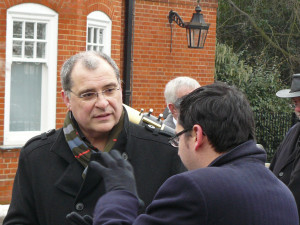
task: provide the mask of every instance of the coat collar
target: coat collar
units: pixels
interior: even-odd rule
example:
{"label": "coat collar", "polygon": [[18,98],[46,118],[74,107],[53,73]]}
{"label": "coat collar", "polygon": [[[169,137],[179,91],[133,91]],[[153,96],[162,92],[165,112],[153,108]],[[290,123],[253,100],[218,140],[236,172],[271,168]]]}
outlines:
{"label": "coat collar", "polygon": [[76,196],[80,188],[80,184],[84,181],[83,180],[82,176],[83,168],[80,164],[74,157],[65,139],[65,138],[61,128],[56,132],[59,132],[58,136],[51,148],[50,151],[57,155],[61,160],[65,161],[65,165],[66,165],[63,169],[61,174],[54,184],[57,188],[64,192],[73,196]]}
{"label": "coat collar", "polygon": [[[82,174],[84,170],[82,166],[74,157],[65,139],[64,134],[62,129],[60,129],[56,132],[59,132],[57,138],[51,148],[50,151],[54,153],[63,160],[66,162],[66,166],[62,173],[55,183],[55,186],[62,191],[70,195],[74,196],[78,199],[84,196],[89,193],[92,189],[102,181],[102,177],[96,173],[88,169],[86,175],[85,179],[82,178]],[[119,136],[118,140],[113,148],[118,148],[121,152],[125,152],[127,144],[127,140],[129,132],[129,128],[130,124],[126,110],[124,109],[125,113],[124,122],[124,128]]]}
{"label": "coat collar", "polygon": [[225,153],[218,157],[212,162],[211,162],[209,166],[222,166],[220,165],[231,163],[231,162],[239,159],[240,158],[248,157],[259,161],[263,164],[266,162],[266,153],[263,149],[259,148],[256,146],[256,142],[254,140],[250,140],[246,142],[245,142],[231,150]]}

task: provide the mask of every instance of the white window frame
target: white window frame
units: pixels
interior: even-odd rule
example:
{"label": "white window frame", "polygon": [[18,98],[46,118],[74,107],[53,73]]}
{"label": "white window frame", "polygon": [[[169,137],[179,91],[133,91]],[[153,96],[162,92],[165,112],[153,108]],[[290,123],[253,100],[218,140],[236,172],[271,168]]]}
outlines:
{"label": "white window frame", "polygon": [[[6,63],[5,96],[4,130],[4,146],[22,146],[32,137],[55,127],[56,121],[56,103],[57,69],[57,48],[58,26],[58,15],[55,11],[43,5],[32,3],[24,3],[12,7],[7,10],[7,25],[6,48]],[[37,62],[44,63],[44,67],[42,77],[42,88],[41,111],[41,129],[38,131],[9,131],[10,111],[10,104],[11,66],[14,61],[23,62]],[[13,57],[12,53],[13,21],[30,21],[47,23],[46,29],[46,40],[47,42],[45,55],[45,59],[33,59],[35,60],[24,58],[18,59]]]}
{"label": "white window frame", "polygon": [[103,48],[102,52],[110,56],[111,54],[111,38],[112,22],[110,18],[104,13],[100,11],[93,11],[95,12],[91,12],[87,17],[87,25],[86,44],[86,50],[88,50],[87,46],[88,44],[88,28],[90,27],[94,27],[99,28],[104,30],[103,41]]}

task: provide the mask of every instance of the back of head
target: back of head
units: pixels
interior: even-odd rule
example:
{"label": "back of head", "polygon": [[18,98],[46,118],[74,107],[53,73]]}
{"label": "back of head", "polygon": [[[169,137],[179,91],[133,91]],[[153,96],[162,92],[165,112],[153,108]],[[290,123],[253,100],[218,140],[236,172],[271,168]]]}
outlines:
{"label": "back of head", "polygon": [[101,52],[91,51],[85,51],[72,56],[67,60],[65,62],[62,67],[61,72],[61,83],[64,91],[70,91],[72,86],[72,82],[71,75],[73,69],[76,63],[82,63],[82,65],[84,65],[86,69],[90,70],[94,70],[101,66],[100,59],[104,60],[106,62],[114,69],[117,80],[120,82],[120,74],[118,66],[116,64],[112,58],[105,54]]}
{"label": "back of head", "polygon": [[183,76],[182,77],[178,77],[168,82],[165,88],[164,94],[166,102],[168,105],[170,103],[175,104],[176,101],[178,97],[182,97],[183,96],[178,96],[178,92],[182,89],[193,90],[201,86],[200,85],[195,79],[189,77]]}
{"label": "back of head", "polygon": [[220,153],[228,151],[244,142],[255,138],[255,124],[252,110],[248,101],[242,92],[235,87],[219,82],[213,84],[201,87],[195,90],[183,98],[180,107],[179,123],[186,129],[190,128],[195,124],[199,124],[207,136],[211,145],[214,147],[215,151]]}

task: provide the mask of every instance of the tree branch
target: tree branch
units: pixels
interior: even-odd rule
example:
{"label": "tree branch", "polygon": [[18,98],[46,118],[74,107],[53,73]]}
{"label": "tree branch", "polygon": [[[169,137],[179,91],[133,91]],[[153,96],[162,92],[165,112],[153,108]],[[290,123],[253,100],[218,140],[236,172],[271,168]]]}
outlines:
{"label": "tree branch", "polygon": [[231,0],[227,0],[228,3],[236,10],[243,15],[246,16],[252,25],[263,38],[272,46],[276,49],[280,51],[285,57],[290,58],[292,57],[289,53],[274,42],[272,40],[256,23],[254,19],[248,14],[236,6]]}

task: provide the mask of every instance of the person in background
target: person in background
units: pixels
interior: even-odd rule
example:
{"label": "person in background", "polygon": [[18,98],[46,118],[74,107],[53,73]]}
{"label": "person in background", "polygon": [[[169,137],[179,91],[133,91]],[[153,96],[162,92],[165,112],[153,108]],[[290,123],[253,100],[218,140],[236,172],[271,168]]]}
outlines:
{"label": "person in background", "polygon": [[[138,209],[140,205],[139,196],[136,189],[133,170],[128,161],[123,160],[118,151],[114,150],[110,153],[100,153],[103,163],[92,162],[91,166],[103,177],[107,193],[99,199],[95,208],[93,225],[103,224],[108,225],[151,225],[155,224],[166,225],[190,225],[194,224],[201,225],[241,225],[298,225],[298,214],[295,200],[290,190],[268,169],[264,165],[266,158],[266,152],[256,146],[255,135],[255,124],[252,110],[245,96],[236,88],[223,83],[215,83],[197,89],[184,97],[180,105],[180,111],[176,128],[176,135],[170,139],[170,143],[179,148],[179,155],[188,171],[171,177],[161,186],[145,213],[138,216]],[[74,212],[70,217],[78,221],[84,219]]]}
{"label": "person in background", "polygon": [[99,173],[89,166],[90,162],[99,160],[98,152],[108,152],[113,148],[117,148],[124,159],[128,160],[134,166],[138,192],[140,197],[146,206],[151,202],[157,190],[167,178],[180,172],[183,167],[177,153],[177,149],[169,145],[167,137],[148,130],[144,127],[131,123],[128,118],[127,112],[122,103],[122,92],[119,69],[113,60],[108,56],[99,52],[88,51],[74,55],[65,62],[61,70],[62,98],[68,109],[65,118],[63,127],[57,130],[52,130],[29,140],[21,150],[18,168],[14,183],[11,203],[7,215],[4,220],[4,225],[18,224],[43,225],[62,225],[68,223],[66,215],[73,211],[91,218],[98,198],[105,193],[103,178]]}
{"label": "person in background", "polygon": [[165,99],[169,113],[166,118],[163,122],[166,125],[174,129],[175,129],[176,124],[179,111],[180,98],[194,90],[199,87],[200,87],[200,85],[195,79],[188,77],[184,76],[182,77],[178,77],[174,79],[169,81],[166,86],[165,89],[164,93]]}
{"label": "person in background", "polygon": [[[279,146],[272,160],[269,168],[281,181],[287,185],[292,192],[294,196],[297,203],[299,216],[300,214],[300,123],[298,122],[293,126],[292,126],[283,140]],[[294,74],[292,77],[291,89],[284,89],[277,92],[276,95],[281,98],[286,98],[291,99],[292,106],[296,115],[299,121],[300,115],[300,74]]]}

